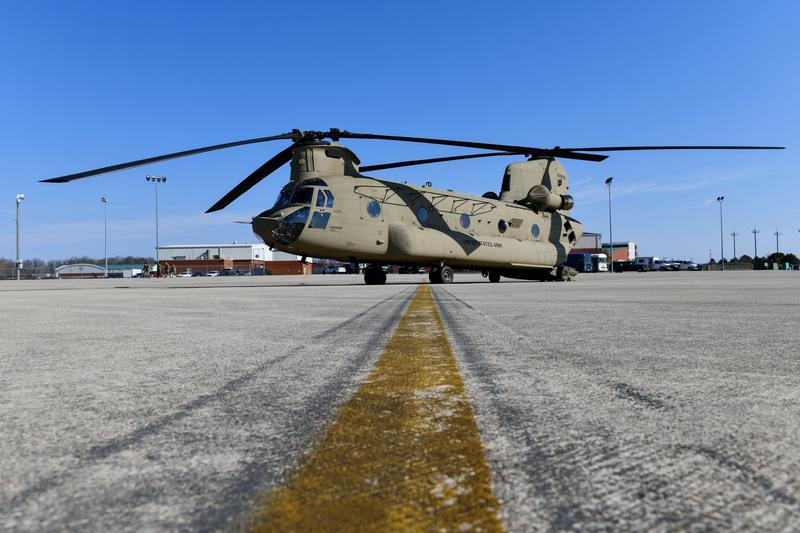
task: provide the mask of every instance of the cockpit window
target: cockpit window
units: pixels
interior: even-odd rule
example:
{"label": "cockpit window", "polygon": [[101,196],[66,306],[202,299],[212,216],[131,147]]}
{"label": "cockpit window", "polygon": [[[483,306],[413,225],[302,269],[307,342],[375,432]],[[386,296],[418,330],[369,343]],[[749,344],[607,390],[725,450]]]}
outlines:
{"label": "cockpit window", "polygon": [[334,202],[334,197],[331,191],[329,190],[325,190],[324,192],[327,197],[326,206],[328,208],[333,208]]}
{"label": "cockpit window", "polygon": [[300,187],[295,190],[290,203],[297,203],[301,204],[310,205],[313,195],[314,189],[310,187]]}
{"label": "cockpit window", "polygon": [[319,208],[323,208],[325,207],[326,199],[325,191],[322,189],[320,189],[317,194],[316,202],[315,206]]}
{"label": "cockpit window", "polygon": [[288,183],[282,188],[276,201],[274,207],[279,208],[287,205],[290,201],[295,185],[294,183]]}

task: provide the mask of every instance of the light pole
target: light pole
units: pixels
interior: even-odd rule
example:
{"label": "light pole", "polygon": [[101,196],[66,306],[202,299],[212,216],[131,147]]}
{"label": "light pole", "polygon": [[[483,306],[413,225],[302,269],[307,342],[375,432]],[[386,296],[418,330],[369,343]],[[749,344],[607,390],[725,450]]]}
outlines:
{"label": "light pole", "polygon": [[774,234],[776,238],[776,253],[779,253],[779,236],[783,234],[780,232],[776,229],[776,230],[774,233]]}
{"label": "light pole", "polygon": [[724,196],[716,197],[720,207],[720,237],[721,255],[720,262],[721,266],[721,270],[724,271],[724,251],[723,228],[723,206]]}
{"label": "light pole", "polygon": [[614,248],[613,241],[612,220],[611,209],[611,185],[614,177],[608,177],[605,181],[605,183],[608,187],[609,209],[609,249],[610,255],[609,259],[612,273],[614,272],[613,257],[613,252]]}
{"label": "light pole", "polygon": [[16,195],[16,274],[17,280],[21,280],[21,274],[22,262],[20,256],[19,224],[20,222],[20,204],[25,198],[24,194],[21,193]]}
{"label": "light pole", "polygon": [[107,208],[108,200],[106,196],[101,196],[101,201],[104,206],[104,247],[105,269],[105,277],[108,278],[108,270],[107,247]]}
{"label": "light pole", "polygon": [[159,259],[158,251],[159,249],[159,237],[158,214],[158,183],[166,183],[166,176],[146,176],[146,181],[154,183],[155,193],[155,210],[156,232],[156,240],[155,255],[156,265],[158,265]]}
{"label": "light pole", "polygon": [[754,237],[754,260],[756,256],[757,258],[757,234],[761,232],[758,230],[754,227],[754,228],[751,232],[753,233]]}
{"label": "light pole", "polygon": [[740,234],[735,231],[730,234],[733,238],[733,261],[735,262],[737,261],[736,246],[736,236]]}

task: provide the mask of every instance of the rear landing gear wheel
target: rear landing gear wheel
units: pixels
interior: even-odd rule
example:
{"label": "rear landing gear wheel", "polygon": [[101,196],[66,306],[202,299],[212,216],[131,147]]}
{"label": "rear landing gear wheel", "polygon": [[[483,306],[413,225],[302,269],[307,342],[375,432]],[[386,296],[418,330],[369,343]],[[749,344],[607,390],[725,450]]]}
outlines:
{"label": "rear landing gear wheel", "polygon": [[499,282],[501,277],[499,273],[495,272],[489,272],[488,277],[489,281],[492,283],[497,283]]}
{"label": "rear landing gear wheel", "polygon": [[445,266],[441,268],[440,273],[441,283],[448,284],[453,282],[454,276],[454,271],[449,266]]}
{"label": "rear landing gear wheel", "polygon": [[454,273],[451,267],[446,266],[433,268],[429,273],[429,279],[432,284],[438,284],[443,283],[447,284],[452,282],[454,278]]}

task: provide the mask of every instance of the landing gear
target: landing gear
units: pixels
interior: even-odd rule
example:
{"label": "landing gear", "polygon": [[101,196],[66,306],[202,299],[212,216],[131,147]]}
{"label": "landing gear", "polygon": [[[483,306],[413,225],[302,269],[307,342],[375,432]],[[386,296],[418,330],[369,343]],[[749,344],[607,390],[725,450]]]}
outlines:
{"label": "landing gear", "polygon": [[493,271],[488,273],[488,278],[491,283],[497,283],[499,282],[501,277],[499,273]]}
{"label": "landing gear", "polygon": [[432,284],[439,284],[441,283],[448,284],[452,282],[454,278],[454,273],[451,267],[446,266],[436,267],[431,269],[429,273],[429,279]]}
{"label": "landing gear", "polygon": [[386,273],[379,267],[371,266],[364,270],[364,280],[366,285],[381,285],[385,284],[386,280]]}

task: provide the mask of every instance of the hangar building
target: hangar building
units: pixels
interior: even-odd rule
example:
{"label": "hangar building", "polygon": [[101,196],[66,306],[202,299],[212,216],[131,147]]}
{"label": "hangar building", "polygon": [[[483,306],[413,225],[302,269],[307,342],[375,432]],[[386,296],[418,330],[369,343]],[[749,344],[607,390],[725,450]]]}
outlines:
{"label": "hangar building", "polygon": [[634,261],[638,256],[638,245],[634,242],[615,242],[610,245],[602,242],[602,233],[597,233],[585,232],[570,253],[576,254],[581,253],[604,253],[609,254],[609,248],[612,248],[611,260],[616,261]]}

